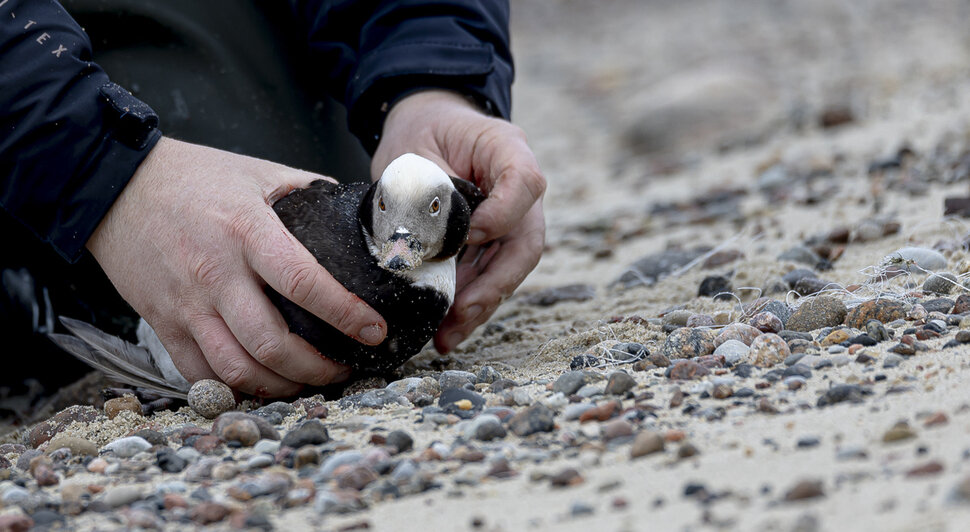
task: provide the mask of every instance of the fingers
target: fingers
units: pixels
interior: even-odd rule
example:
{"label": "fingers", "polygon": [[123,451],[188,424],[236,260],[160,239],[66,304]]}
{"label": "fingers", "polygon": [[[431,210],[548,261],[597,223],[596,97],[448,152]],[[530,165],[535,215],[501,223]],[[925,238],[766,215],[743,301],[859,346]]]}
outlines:
{"label": "fingers", "polygon": [[188,382],[194,382],[204,379],[218,379],[218,376],[209,365],[198,346],[190,337],[176,335],[173,330],[160,328],[153,325],[157,335],[164,345],[177,369]]}
{"label": "fingers", "polygon": [[[483,257],[485,264],[484,270],[461,290],[435,337],[435,346],[441,352],[447,352],[453,349],[473,330],[485,322],[505,299],[512,294],[538,262],[544,242],[544,224],[541,205],[536,203],[523,220],[523,231],[514,237],[509,237],[497,242],[499,246],[493,257]],[[474,267],[463,262],[462,268]]]}
{"label": "fingers", "polygon": [[278,397],[295,395],[303,387],[299,384],[284,378],[260,364],[245,351],[220,316],[214,315],[205,315],[196,317],[189,321],[189,327],[207,362],[222,381],[235,390],[261,397]]}
{"label": "fingers", "polygon": [[348,291],[319,264],[299,241],[289,233],[272,211],[268,209],[262,222],[253,224],[252,233],[247,241],[252,243],[246,251],[250,263],[257,274],[279,293],[349,336],[365,344],[377,345],[386,337],[387,324],[379,314],[359,298]]}
{"label": "fingers", "polygon": [[233,288],[235,293],[230,297],[222,300],[222,308],[216,309],[224,318],[227,326],[243,347],[255,360],[275,373],[291,381],[319,386],[346,379],[350,373],[350,368],[326,358],[301,337],[290,332],[287,325],[279,312],[254,282],[244,282]]}
{"label": "fingers", "polygon": [[480,156],[476,153],[476,158],[489,163],[475,166],[488,169],[482,183],[488,194],[487,198],[473,213],[469,235],[469,243],[476,244],[502,237],[516,227],[533,206],[540,200],[546,188],[546,181],[520,130],[511,124],[503,124],[509,128],[519,131],[519,135],[509,135],[507,131],[494,133],[498,137],[490,142],[486,140]]}

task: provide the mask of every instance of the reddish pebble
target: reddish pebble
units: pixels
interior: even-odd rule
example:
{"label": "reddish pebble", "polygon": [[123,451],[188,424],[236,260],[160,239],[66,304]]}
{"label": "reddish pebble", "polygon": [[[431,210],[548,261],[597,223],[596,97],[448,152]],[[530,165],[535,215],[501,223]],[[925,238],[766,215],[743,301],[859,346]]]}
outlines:
{"label": "reddish pebble", "polygon": [[929,427],[933,426],[944,425],[948,423],[948,418],[944,412],[938,411],[928,417],[924,422],[924,426]]}
{"label": "reddish pebble", "polygon": [[316,406],[309,409],[306,414],[308,419],[323,419],[327,417],[329,412],[327,406],[319,405],[321,406]]}
{"label": "reddish pebble", "polygon": [[677,429],[672,429],[664,432],[664,440],[668,442],[678,442],[684,440],[686,436],[685,432],[681,430]]}
{"label": "reddish pebble", "polygon": [[28,516],[21,514],[8,514],[6,515],[0,515],[0,531],[7,532],[26,532],[34,526],[34,521]]}
{"label": "reddish pebble", "polygon": [[212,502],[203,502],[192,508],[190,515],[191,519],[199,524],[206,525],[222,521],[230,514],[230,509],[220,504]]}
{"label": "reddish pebble", "polygon": [[166,510],[170,510],[176,508],[187,508],[188,504],[183,496],[175,493],[168,493],[163,496],[163,505]]}
{"label": "reddish pebble", "polygon": [[586,411],[579,418],[580,422],[583,423],[590,421],[605,421],[611,418],[622,409],[619,402],[615,401],[609,401]]}
{"label": "reddish pebble", "polygon": [[933,475],[940,473],[944,470],[944,466],[939,462],[933,461],[913,468],[907,471],[906,476],[909,477],[919,477]]}
{"label": "reddish pebble", "polygon": [[212,452],[223,444],[222,440],[218,437],[212,434],[201,436],[193,443],[193,447],[202,454],[208,454]]}

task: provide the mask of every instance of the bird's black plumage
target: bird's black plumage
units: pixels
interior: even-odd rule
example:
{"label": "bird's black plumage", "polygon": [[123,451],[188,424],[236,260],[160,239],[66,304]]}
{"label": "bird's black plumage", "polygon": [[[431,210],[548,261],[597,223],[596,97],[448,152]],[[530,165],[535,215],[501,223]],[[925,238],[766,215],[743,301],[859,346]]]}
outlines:
{"label": "bird's black plumage", "polygon": [[[349,337],[269,288],[268,295],[280,310],[293,332],[304,338],[325,356],[359,370],[381,372],[396,368],[417,353],[433,336],[448,310],[450,302],[446,296],[427,286],[414,286],[409,280],[380,267],[376,258],[369,251],[364,231],[370,217],[374,184],[336,184],[325,181],[314,181],[308,188],[297,190],[277,202],[273,208],[284,224],[334,278],[381,314],[388,324],[387,338],[378,346],[367,346]],[[472,209],[481,201],[481,193],[469,183],[471,189],[458,182],[449,216],[446,242],[455,248],[451,255],[464,245]],[[448,242],[459,237],[461,242]]]}

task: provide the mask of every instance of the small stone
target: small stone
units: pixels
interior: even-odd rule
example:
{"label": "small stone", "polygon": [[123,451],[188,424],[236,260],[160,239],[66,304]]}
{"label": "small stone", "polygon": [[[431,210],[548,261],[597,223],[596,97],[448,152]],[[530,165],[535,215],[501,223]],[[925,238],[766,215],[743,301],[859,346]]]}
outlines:
{"label": "small stone", "polygon": [[617,371],[611,374],[605,388],[604,393],[608,395],[624,395],[636,385],[636,380],[625,372],[621,371]]}
{"label": "small stone", "polygon": [[877,342],[890,341],[891,337],[887,329],[881,321],[874,319],[866,320],[865,329],[867,335]]}
{"label": "small stone", "polygon": [[307,445],[296,450],[293,456],[293,466],[295,470],[305,466],[319,464],[321,460],[321,453],[317,448],[311,445]]}
{"label": "small stone", "polygon": [[144,498],[144,492],[140,486],[124,485],[120,485],[107,489],[101,499],[104,504],[111,508],[115,508],[127,505]]}
{"label": "small stone", "polygon": [[260,438],[260,433],[259,428],[253,420],[249,419],[237,419],[220,425],[217,436],[222,440],[226,442],[237,442],[245,447],[249,447],[256,443]]}
{"label": "small stone", "polygon": [[677,455],[679,459],[684,459],[692,457],[698,455],[700,452],[698,448],[689,442],[684,442],[678,449]]}
{"label": "small stone", "polygon": [[886,256],[883,260],[883,264],[891,265],[913,273],[923,273],[927,271],[935,271],[940,270],[946,267],[946,258],[940,253],[931,249],[914,247],[904,247]]}
{"label": "small stone", "polygon": [[47,450],[47,454],[62,448],[68,448],[71,452],[71,456],[98,456],[98,449],[94,443],[86,439],[73,436],[69,436],[62,433],[53,437],[48,443]]}
{"label": "small stone", "polygon": [[714,319],[712,316],[705,314],[692,314],[688,319],[685,326],[690,328],[703,327],[712,327],[716,324]]}
{"label": "small stone", "polygon": [[762,367],[770,367],[785,360],[791,353],[787,344],[780,336],[770,333],[766,333],[755,339],[752,343],[749,354],[749,358],[755,366]]}
{"label": "small stone", "polygon": [[709,276],[703,279],[699,287],[698,292],[698,297],[712,297],[717,300],[728,300],[733,299],[732,291],[733,289],[731,282],[727,277],[714,275],[716,276]]}
{"label": "small stone", "polygon": [[346,489],[360,490],[378,479],[378,475],[374,470],[367,466],[361,465],[352,465],[343,470],[338,470],[335,474],[338,487]]}
{"label": "small stone", "polygon": [[912,468],[906,472],[906,476],[911,478],[916,477],[921,477],[939,474],[945,470],[943,464],[938,461],[932,461]]}
{"label": "small stone", "polygon": [[631,447],[631,458],[636,458],[663,451],[664,449],[664,437],[657,433],[650,431],[645,431],[638,434],[635,438]]}
{"label": "small stone", "polygon": [[211,473],[211,478],[215,480],[224,481],[233,479],[239,474],[240,468],[235,463],[229,462],[222,462],[213,466]]}
{"label": "small stone", "polygon": [[567,468],[559,472],[550,476],[549,478],[551,486],[556,488],[560,488],[579,485],[583,483],[584,479],[576,469],[572,468]]}
{"label": "small stone", "polygon": [[26,532],[35,526],[35,521],[30,517],[21,513],[8,513],[6,514],[0,515],[0,531],[9,532]]}
{"label": "small stone", "polygon": [[949,420],[946,414],[941,411],[939,411],[932,414],[925,419],[923,423],[924,426],[927,427],[939,426],[947,424]]}
{"label": "small stone", "polygon": [[318,420],[312,419],[303,423],[297,427],[289,431],[281,441],[281,445],[297,449],[309,445],[317,445],[326,443],[330,441],[329,433],[326,427]]}
{"label": "small stone", "polygon": [[232,411],[221,414],[213,423],[211,433],[218,436],[222,433],[224,426],[239,420],[247,420],[253,422],[258,430],[258,439],[280,440],[279,432],[265,418],[241,412]]}
{"label": "small stone", "polygon": [[850,402],[857,403],[862,401],[862,390],[858,385],[852,384],[839,384],[828,389],[818,401],[817,406],[826,406],[848,401]]}
{"label": "small stone", "polygon": [[583,386],[599,379],[599,375],[595,373],[586,371],[571,371],[560,376],[553,385],[553,392],[561,393],[567,397],[576,393]]}
{"label": "small stone", "polygon": [[747,359],[750,348],[741,341],[732,339],[721,343],[713,353],[716,356],[723,356],[727,365],[732,366]]}
{"label": "small stone", "polygon": [[740,323],[732,323],[721,330],[719,334],[715,337],[715,345],[719,346],[729,340],[734,340],[739,341],[744,344],[750,346],[754,339],[761,335],[761,331],[751,325]]}
{"label": "small stone", "polygon": [[631,423],[623,419],[613,419],[613,420],[603,423],[601,427],[601,430],[604,440],[608,442],[618,438],[628,437],[633,435],[633,427]]}
{"label": "small stone", "polygon": [[921,304],[930,314],[935,313],[946,314],[950,312],[954,306],[954,301],[948,298],[941,297],[923,301]]}
{"label": "small stone", "polygon": [[813,267],[823,260],[818,254],[805,246],[801,245],[796,245],[782,253],[776,258],[780,261],[784,261],[805,264]]}
{"label": "small stone", "polygon": [[911,356],[915,355],[916,351],[914,346],[902,342],[889,349],[890,352],[905,356]]}
{"label": "small stone", "polygon": [[714,341],[718,334],[710,329],[699,329],[681,328],[674,331],[668,336],[661,349],[661,353],[670,359],[692,358],[712,354],[716,346]]}
{"label": "small stone", "polygon": [[801,480],[785,493],[785,501],[795,501],[822,497],[825,495],[822,482],[818,480]]}
{"label": "small stone", "polygon": [[113,452],[117,456],[123,458],[129,458],[143,451],[149,450],[152,446],[149,442],[142,438],[137,436],[131,436],[115,440],[104,447],[104,450]]}
{"label": "small stone", "polygon": [[888,443],[906,440],[916,437],[916,433],[910,428],[908,424],[904,422],[900,422],[895,425],[884,434],[881,441]]}
{"label": "small stone", "polygon": [[192,521],[202,525],[208,525],[223,521],[229,515],[231,511],[227,506],[213,502],[201,502],[190,510],[189,515]]}
{"label": "small stone", "polygon": [[439,407],[443,409],[446,413],[455,415],[462,419],[469,419],[475,416],[484,407],[485,401],[484,397],[473,391],[462,388],[450,388],[442,391],[438,401]]}
{"label": "small stone", "polygon": [[894,353],[888,353],[882,358],[883,362],[882,368],[889,369],[898,367],[903,360],[903,357],[898,354]]}
{"label": "small stone", "polygon": [[584,284],[572,284],[562,286],[547,288],[524,298],[524,303],[539,306],[550,306],[565,301],[573,301],[580,302],[589,300],[595,297],[596,291],[592,285]]}
{"label": "small stone", "polygon": [[666,376],[671,379],[678,380],[688,380],[699,379],[710,374],[710,370],[695,361],[689,360],[679,360],[667,369]]}
{"label": "small stone", "polygon": [[580,423],[585,423],[591,421],[606,421],[614,417],[622,408],[620,401],[612,400],[600,404],[588,410],[579,416]]}
{"label": "small stone", "polygon": [[507,433],[500,419],[496,416],[492,414],[485,414],[483,413],[467,423],[464,433],[466,439],[475,439],[483,441],[489,441],[506,437]]}
{"label": "small stone", "polygon": [[477,379],[476,375],[470,372],[454,370],[446,370],[441,373],[438,378],[438,382],[441,390],[446,390],[452,388],[463,388],[469,384],[474,385]]}
{"label": "small stone", "polygon": [[491,366],[484,366],[476,375],[476,383],[484,383],[491,384],[497,381],[502,379],[502,375],[496,370]]}
{"label": "small stone", "polygon": [[821,295],[805,299],[792,314],[787,324],[787,328],[791,330],[808,332],[827,327],[835,326],[841,324],[846,317],[846,309],[844,304],[839,300],[831,296]]}
{"label": "small stone", "polygon": [[410,434],[401,430],[395,430],[388,434],[386,444],[394,450],[396,455],[397,454],[408,451],[412,449],[414,441]]}
{"label": "small stone", "polygon": [[958,296],[952,309],[951,310],[951,314],[964,314],[970,312],[970,294],[965,293]]}
{"label": "small stone", "polygon": [[875,320],[881,323],[888,323],[898,319],[904,318],[906,314],[905,305],[898,301],[886,299],[877,299],[864,302],[850,310],[847,314],[844,322],[847,326],[859,329],[865,328],[867,323],[871,320]]}
{"label": "small stone", "polygon": [[525,437],[538,432],[551,432],[554,428],[554,412],[539,402],[521,411],[511,418],[508,423],[509,428],[512,432],[521,437]]}
{"label": "small stone", "polygon": [[28,432],[27,439],[31,447],[35,448],[46,442],[69,426],[72,422],[92,422],[98,418],[99,412],[91,406],[74,405],[64,409],[56,414],[50,419],[33,426]]}
{"label": "small stone", "polygon": [[770,333],[776,333],[784,329],[784,325],[781,319],[769,312],[760,312],[751,317],[748,323],[752,326],[763,332]]}
{"label": "small stone", "polygon": [[794,288],[799,281],[805,278],[817,278],[817,274],[812,270],[804,268],[797,268],[786,273],[782,278],[783,281],[788,284],[790,288]]}
{"label": "small stone", "polygon": [[188,463],[185,459],[181,457],[173,450],[167,447],[163,447],[156,452],[156,463],[161,470],[170,473],[179,473],[187,467]]}
{"label": "small stone", "polygon": [[123,411],[130,411],[140,416],[142,413],[142,406],[138,399],[133,395],[128,394],[120,397],[107,400],[104,404],[104,410],[109,419],[113,419]]}
{"label": "small stone", "polygon": [[815,278],[803,278],[797,282],[793,288],[794,291],[801,296],[811,296],[823,291],[837,286],[836,284],[826,280]]}
{"label": "small stone", "polygon": [[188,402],[190,407],[202,416],[208,419],[213,419],[235,407],[235,401],[231,388],[222,382],[210,379],[202,379],[194,383],[188,392]]}
{"label": "small stone", "polygon": [[925,293],[945,295],[950,294],[956,286],[959,286],[959,280],[957,276],[950,272],[937,272],[931,274],[924,282],[922,288]]}
{"label": "small stone", "polygon": [[820,341],[820,345],[823,347],[827,347],[840,344],[849,340],[850,334],[848,330],[844,329],[838,329],[831,332]]}

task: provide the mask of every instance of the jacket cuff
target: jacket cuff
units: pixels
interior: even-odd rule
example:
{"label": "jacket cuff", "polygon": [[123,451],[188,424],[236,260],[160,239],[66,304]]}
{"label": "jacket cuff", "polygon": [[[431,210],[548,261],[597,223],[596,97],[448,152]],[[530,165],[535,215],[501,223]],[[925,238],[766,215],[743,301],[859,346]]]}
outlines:
{"label": "jacket cuff", "polygon": [[162,135],[158,128],[144,134],[141,142],[133,144],[128,137],[116,131],[109,131],[102,139],[99,145],[91,151],[92,156],[81,185],[66,201],[58,206],[57,218],[48,237],[56,252],[70,262],[76,262],[84,251],[86,243],[119,196],[132,176]]}
{"label": "jacket cuff", "polygon": [[[349,85],[346,100],[348,104],[348,119],[352,133],[358,137],[369,154],[373,155],[379,143],[385,119],[392,105],[405,96],[418,90],[439,88],[454,91],[472,98],[484,112],[493,116],[509,119],[511,112],[511,86],[513,75],[512,65],[498,58],[491,44],[464,44],[425,42],[413,42],[379,48],[363,56]],[[388,64],[396,66],[392,69],[382,68]]]}

